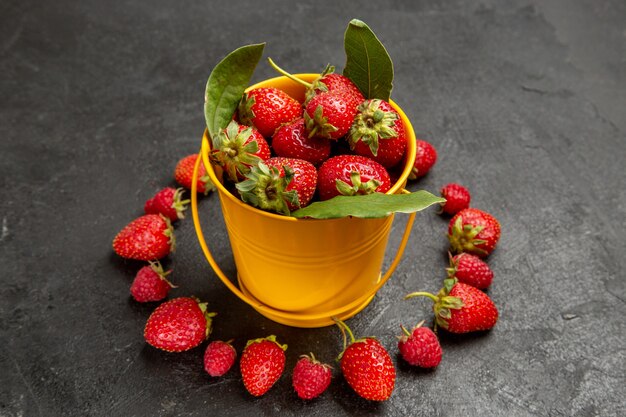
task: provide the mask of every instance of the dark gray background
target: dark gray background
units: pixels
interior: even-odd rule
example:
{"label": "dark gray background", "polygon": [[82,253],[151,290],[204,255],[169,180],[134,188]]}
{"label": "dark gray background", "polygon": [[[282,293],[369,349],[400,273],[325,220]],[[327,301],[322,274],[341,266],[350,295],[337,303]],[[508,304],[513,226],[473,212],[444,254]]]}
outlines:
{"label": "dark gray background", "polygon": [[[0,5],[0,265],[0,416],[348,415],[487,416],[626,416],[625,314],[626,188],[626,4],[622,1],[397,1],[387,2],[191,1],[177,2],[1,0]],[[198,150],[204,125],[202,109],[204,86],[211,69],[227,52],[247,43],[268,42],[265,53],[293,72],[320,71],[327,62],[344,65],[343,31],[353,16],[366,21],[386,45],[396,67],[393,97],[409,115],[418,136],[434,143],[440,158],[432,173],[410,187],[435,192],[446,182],[459,181],[472,191],[474,206],[492,212],[502,222],[503,236],[489,263],[497,276],[489,292],[500,309],[501,319],[491,333],[461,337],[442,336],[444,360],[435,372],[410,369],[397,355],[395,340],[401,323],[410,326],[430,316],[428,301],[401,301],[403,294],[417,290],[436,291],[444,275],[447,219],[430,210],[419,214],[405,256],[394,276],[365,310],[349,322],[356,334],[377,336],[390,349],[399,374],[391,401],[373,405],[353,395],[336,368],[332,386],[322,397],[308,404],[295,398],[289,374],[299,354],[311,351],[330,363],[341,348],[340,332],[334,327],[307,330],[285,327],[266,320],[227,291],[204,260],[189,218],[177,225],[178,252],[166,262],[178,287],[171,296],[196,295],[218,310],[213,338],[234,338],[239,351],[248,339],[273,334],[289,345],[286,374],[266,396],[254,400],[244,389],[237,369],[217,380],[202,373],[203,347],[181,354],[164,354],[144,344],[142,328],[154,305],[140,305],[129,298],[128,287],[141,263],[124,261],[113,255],[109,244],[117,231],[142,211],[144,201],[162,186],[171,185],[175,161]],[[216,195],[201,201],[204,230],[220,262],[231,276],[235,275]],[[398,241],[403,218],[395,222],[386,265]],[[255,81],[275,75],[265,62],[255,71]]]}

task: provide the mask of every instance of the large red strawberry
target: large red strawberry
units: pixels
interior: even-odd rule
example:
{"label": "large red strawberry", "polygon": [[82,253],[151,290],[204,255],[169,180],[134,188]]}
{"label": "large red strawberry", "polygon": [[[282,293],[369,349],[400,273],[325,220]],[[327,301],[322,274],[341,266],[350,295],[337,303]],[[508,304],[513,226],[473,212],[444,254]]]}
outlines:
{"label": "large red strawberry", "polygon": [[450,255],[450,265],[447,269],[449,279],[450,278],[457,278],[458,281],[475,287],[481,289],[485,289],[489,287],[492,281],[494,274],[489,265],[478,257],[468,253],[461,253],[454,256]]}
{"label": "large red strawberry", "polygon": [[442,203],[442,212],[448,214],[453,215],[457,213],[461,210],[469,207],[471,200],[471,196],[468,189],[461,185],[456,183],[449,183],[442,187],[440,192],[442,197],[446,199],[446,203]]}
{"label": "large red strawberry", "polygon": [[214,377],[222,376],[230,370],[236,359],[237,354],[235,348],[231,345],[231,341],[223,342],[225,341],[216,340],[208,344],[203,358],[205,371],[210,375]]}
{"label": "large red strawberry", "polygon": [[[355,341],[353,333],[345,323],[337,320],[337,324],[341,330],[344,337],[344,349],[340,355],[340,366],[345,379],[354,391],[363,398],[374,401],[386,401],[391,395],[395,385],[396,373],[393,363],[388,352],[378,340],[372,337],[361,338]],[[350,338],[350,342],[347,346],[346,331]]]}
{"label": "large red strawberry", "polygon": [[390,189],[391,185],[389,174],[383,166],[369,158],[357,155],[340,155],[329,158],[321,165],[318,171],[318,183],[317,187],[320,200],[326,200],[338,195],[346,195],[369,194],[375,192],[385,193]]}
{"label": "large red strawberry", "polygon": [[339,92],[328,92],[315,95],[306,105],[304,113],[304,118],[307,135],[310,137],[319,137],[329,139],[336,140],[346,135],[349,131],[358,109],[352,107],[349,100]]}
{"label": "large red strawberry", "polygon": [[474,254],[480,257],[485,257],[491,253],[495,248],[501,234],[501,229],[498,220],[490,214],[484,211],[473,208],[468,208],[460,211],[450,220],[448,230],[448,237],[450,242],[451,248],[454,253],[466,252]]}
{"label": "large red strawberry", "polygon": [[260,161],[268,159],[271,155],[270,147],[262,135],[254,128],[239,124],[232,120],[227,127],[219,132],[213,140],[213,149],[211,153],[211,160],[222,168],[228,179],[234,182],[242,180],[251,167],[255,165]]}
{"label": "large red strawberry", "polygon": [[130,292],[133,298],[139,302],[148,302],[159,301],[167,297],[170,289],[176,287],[166,278],[172,271],[164,271],[159,261],[155,261],[146,266],[142,267],[137,273],[130,288]]}
{"label": "large red strawberry", "polygon": [[433,308],[436,324],[452,333],[464,333],[489,330],[496,324],[498,317],[498,311],[495,305],[488,295],[475,287],[459,282],[455,279],[445,279],[443,288],[435,295],[425,292],[416,292],[409,294],[404,298],[410,298],[418,296],[426,296],[434,301]]}
{"label": "large red strawberry", "polygon": [[240,369],[244,385],[248,392],[254,396],[262,396],[276,383],[284,371],[286,359],[285,352],[287,345],[282,345],[278,343],[275,336],[272,335],[265,338],[249,340],[241,356],[240,363]]}
{"label": "large red strawberry", "polygon": [[299,398],[307,400],[313,399],[321,395],[327,389],[331,382],[332,373],[331,368],[328,364],[320,363],[311,352],[310,356],[303,354],[294,367],[292,375],[292,384]]}
{"label": "large red strawberry", "polygon": [[173,187],[166,187],[157,192],[151,199],[147,200],[144,206],[144,212],[147,214],[161,214],[173,221],[184,218],[184,212],[187,208],[187,204],[191,201],[188,199],[182,200],[183,188],[174,189]]}
{"label": "large red strawberry", "polygon": [[175,249],[175,239],[174,232],[169,219],[161,215],[153,214],[146,214],[134,220],[124,227],[115,237],[112,244],[114,250],[119,256],[131,259],[148,261],[160,259],[166,256]]}
{"label": "large red strawberry", "polygon": [[410,333],[403,325],[401,328],[404,334],[399,337],[398,347],[402,357],[411,365],[426,368],[434,368],[440,364],[442,357],[442,348],[436,335],[429,327],[422,327],[424,320],[415,326]]}
{"label": "large red strawberry", "polygon": [[264,137],[268,138],[272,136],[277,128],[284,123],[288,123],[297,118],[302,116],[303,110],[301,104],[296,100],[283,91],[273,87],[259,88],[251,90],[245,93],[239,105],[238,111],[239,121],[244,124],[250,126],[254,126]]}
{"label": "large red strawberry", "polygon": [[212,318],[216,314],[207,312],[207,304],[190,297],[181,297],[167,301],[155,309],[148,319],[144,331],[144,337],[147,343],[156,348],[170,352],[181,352],[194,348],[203,342],[210,334],[212,327]]}
{"label": "large red strawberry", "polygon": [[353,122],[348,136],[351,148],[357,154],[371,158],[387,168],[395,166],[403,159],[407,145],[405,129],[399,114],[387,101],[376,99],[363,101],[358,107],[358,112]]}
{"label": "large red strawberry", "polygon": [[[179,160],[175,168],[174,177],[176,182],[187,189],[191,191],[194,166],[198,157],[198,154],[191,154]],[[215,186],[211,181],[202,162],[201,162],[199,166],[196,185],[197,189],[197,192],[207,194],[211,191],[215,190]]]}
{"label": "large red strawberry", "polygon": [[437,152],[434,146],[430,143],[424,140],[416,139],[416,156],[413,168],[408,178],[410,181],[425,176],[435,164],[437,160]]}
{"label": "large red strawberry", "polygon": [[280,126],[275,132],[272,138],[272,149],[277,156],[292,158],[302,159],[310,162],[314,165],[318,165],[329,157],[331,150],[331,144],[329,140],[323,138],[313,137],[310,138],[306,135],[304,122],[304,118],[298,118],[290,123]]}

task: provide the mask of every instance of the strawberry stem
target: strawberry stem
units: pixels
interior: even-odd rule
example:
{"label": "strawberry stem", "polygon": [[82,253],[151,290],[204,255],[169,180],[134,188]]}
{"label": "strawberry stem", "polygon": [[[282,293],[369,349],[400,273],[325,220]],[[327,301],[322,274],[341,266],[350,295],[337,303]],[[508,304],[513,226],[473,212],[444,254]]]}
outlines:
{"label": "strawberry stem", "polygon": [[435,295],[427,292],[414,292],[405,296],[404,299],[408,299],[413,298],[419,296],[424,296],[429,298],[435,302],[436,302],[440,299]]}
{"label": "strawberry stem", "polygon": [[271,66],[279,73],[296,82],[308,88],[312,88],[312,84],[305,81],[296,77],[279,67],[272,59],[268,57],[268,61]]}

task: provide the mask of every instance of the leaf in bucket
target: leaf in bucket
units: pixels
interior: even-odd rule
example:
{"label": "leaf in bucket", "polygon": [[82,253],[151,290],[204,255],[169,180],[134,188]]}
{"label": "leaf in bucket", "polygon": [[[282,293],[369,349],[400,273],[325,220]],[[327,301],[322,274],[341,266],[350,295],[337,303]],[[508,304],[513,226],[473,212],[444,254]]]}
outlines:
{"label": "leaf in bucket", "polygon": [[306,218],[325,219],[338,218],[350,216],[364,218],[378,218],[385,217],[395,212],[410,213],[420,211],[432,205],[445,202],[445,199],[436,196],[424,190],[421,190],[416,192],[404,194],[391,194],[374,193],[366,195],[346,196],[337,196],[328,200],[313,203],[306,207],[293,212],[291,215],[298,218]]}
{"label": "leaf in bucket", "polygon": [[245,90],[248,86],[253,73],[262,55],[265,43],[243,46],[233,51],[215,66],[208,79],[205,92],[205,99],[204,112],[209,136],[212,138],[231,121],[234,113]]}
{"label": "leaf in bucket", "polygon": [[346,54],[346,63],[343,74],[355,83],[367,99],[381,99],[389,102],[392,88],[393,76],[393,64],[390,57],[382,43],[365,23],[357,19],[353,19],[349,24],[344,35],[344,46]]}

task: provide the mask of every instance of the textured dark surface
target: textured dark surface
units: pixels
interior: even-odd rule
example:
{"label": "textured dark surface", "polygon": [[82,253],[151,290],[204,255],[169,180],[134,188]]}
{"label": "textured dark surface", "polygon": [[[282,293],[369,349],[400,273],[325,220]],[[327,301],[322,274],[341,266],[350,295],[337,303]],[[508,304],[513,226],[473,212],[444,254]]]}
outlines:
{"label": "textured dark surface", "polygon": [[[286,1],[171,2],[2,0],[0,6],[0,262],[4,272],[0,289],[0,416],[149,416],[204,415],[625,416],[626,388],[625,259],[626,243],[626,4],[622,1],[426,1],[293,3]],[[442,336],[444,359],[436,372],[412,370],[398,357],[395,342],[401,322],[408,326],[429,316],[429,303],[422,300],[401,301],[404,294],[418,289],[436,291],[446,264],[446,220],[431,210],[419,214],[405,256],[394,276],[365,310],[348,323],[358,335],[377,335],[391,351],[399,376],[391,401],[372,405],[352,393],[337,370],[329,392],[309,404],[296,399],[287,373],[265,397],[254,400],[244,389],[236,369],[221,379],[212,379],[202,371],[202,347],[183,354],[164,354],[144,344],[142,328],[154,305],[140,305],[129,298],[128,287],[140,263],[123,261],[111,253],[110,242],[116,231],[141,212],[144,201],[160,187],[171,184],[175,160],[198,149],[204,124],[202,109],[204,84],[212,67],[228,52],[246,43],[267,42],[265,53],[293,72],[319,71],[328,62],[343,66],[342,32],[353,16],[366,20],[386,45],[395,64],[395,99],[412,119],[417,135],[435,144],[440,159],[430,175],[410,187],[435,192],[446,182],[459,181],[473,192],[473,206],[491,211],[503,224],[503,236],[489,263],[496,275],[490,294],[500,309],[501,319],[491,333],[465,337]],[[177,225],[178,252],[167,261],[178,287],[171,296],[195,294],[218,311],[213,338],[234,338],[238,351],[249,339],[273,333],[288,346],[288,372],[300,354],[310,351],[330,363],[341,348],[340,332],[334,327],[307,330],[284,327],[263,318],[227,291],[204,261],[189,218]],[[204,230],[220,262],[231,276],[235,275],[216,195],[201,201]],[[396,220],[386,263],[399,240],[403,220]],[[255,72],[255,81],[275,75],[263,62]]]}

